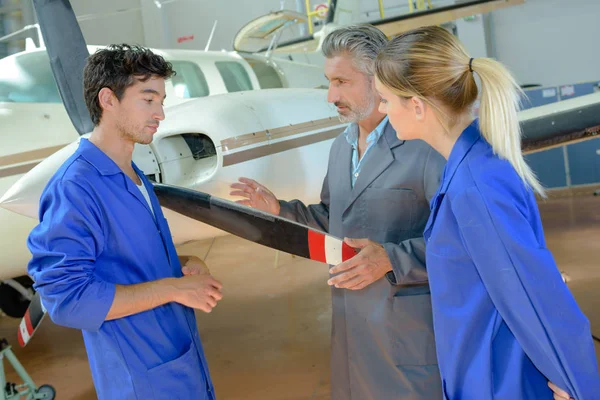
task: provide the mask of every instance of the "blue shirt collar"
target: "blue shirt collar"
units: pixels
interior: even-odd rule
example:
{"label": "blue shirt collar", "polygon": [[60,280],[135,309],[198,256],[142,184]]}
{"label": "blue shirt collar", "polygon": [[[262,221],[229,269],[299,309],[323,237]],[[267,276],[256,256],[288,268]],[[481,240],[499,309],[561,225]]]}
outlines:
{"label": "blue shirt collar", "polygon": [[[353,148],[357,148],[358,146],[359,127],[357,123],[352,123],[348,125],[344,132],[347,141]],[[383,134],[385,130],[386,125],[389,119],[387,115],[385,117],[371,133],[367,137],[367,146],[371,143],[376,143]]]}
{"label": "blue shirt collar", "polygon": [[453,147],[444,169],[442,180],[442,184],[439,193],[445,193],[458,167],[475,143],[481,136],[478,119],[475,119],[461,134],[458,138]]}
{"label": "blue shirt collar", "polygon": [[[101,175],[115,175],[123,172],[117,164],[107,155],[100,149],[86,138],[81,138],[78,150],[81,156],[97,169]],[[132,161],[132,165],[137,174],[141,173]]]}

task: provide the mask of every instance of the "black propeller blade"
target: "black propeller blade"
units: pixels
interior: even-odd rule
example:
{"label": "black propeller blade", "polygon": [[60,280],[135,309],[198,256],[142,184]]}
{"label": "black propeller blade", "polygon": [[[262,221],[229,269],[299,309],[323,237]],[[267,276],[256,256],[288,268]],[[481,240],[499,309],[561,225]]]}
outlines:
{"label": "black propeller blade", "polygon": [[66,109],[71,120],[80,135],[91,132],[94,127],[85,104],[83,93],[83,70],[89,53],[82,33],[70,3],[68,0],[33,0],[34,6],[50,60],[53,73]]}

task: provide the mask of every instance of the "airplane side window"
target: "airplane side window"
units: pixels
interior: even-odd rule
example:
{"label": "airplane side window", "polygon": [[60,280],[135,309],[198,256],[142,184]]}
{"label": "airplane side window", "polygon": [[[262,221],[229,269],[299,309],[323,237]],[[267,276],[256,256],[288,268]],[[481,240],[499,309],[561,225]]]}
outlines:
{"label": "airplane side window", "polygon": [[204,74],[197,64],[187,61],[171,61],[171,62],[176,73],[171,79],[176,96],[182,98],[194,98],[205,97],[210,94],[209,88]]}
{"label": "airplane side window", "polygon": [[257,76],[261,89],[279,88],[283,88],[284,86],[280,77],[276,70],[270,65],[261,61],[252,59],[246,59],[246,60],[252,68]]}
{"label": "airplane side window", "polygon": [[217,62],[214,62],[220,74],[223,79],[228,92],[233,92],[244,91],[253,89],[251,81],[249,76],[242,64],[236,62],[226,61],[221,61]]}
{"label": "airplane side window", "polygon": [[[9,78],[0,77],[0,101],[22,103],[62,103],[61,98],[55,81],[52,72],[48,57],[45,53],[37,53],[28,55],[19,58],[16,64],[8,64],[7,68],[21,68],[16,75],[13,73],[8,74]],[[17,75],[17,79],[13,78]]]}

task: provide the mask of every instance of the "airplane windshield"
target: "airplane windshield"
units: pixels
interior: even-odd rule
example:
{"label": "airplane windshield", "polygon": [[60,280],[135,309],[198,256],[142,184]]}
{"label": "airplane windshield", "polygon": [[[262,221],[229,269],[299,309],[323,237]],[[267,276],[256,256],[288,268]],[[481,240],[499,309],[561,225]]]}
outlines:
{"label": "airplane windshield", "polygon": [[24,53],[12,57],[10,56],[0,60],[0,102],[33,103],[61,103],[61,98],[53,76],[47,52],[43,52]]}

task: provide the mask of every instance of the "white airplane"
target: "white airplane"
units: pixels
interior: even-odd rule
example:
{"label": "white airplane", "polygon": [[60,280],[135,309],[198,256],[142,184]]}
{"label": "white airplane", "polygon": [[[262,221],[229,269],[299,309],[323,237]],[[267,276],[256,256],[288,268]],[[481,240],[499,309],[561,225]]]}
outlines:
{"label": "white airplane", "polygon": [[[76,140],[79,136],[65,109],[53,76],[47,51],[44,47],[22,52],[0,59],[0,155],[0,197],[26,173],[46,158]],[[243,102],[254,91],[275,88],[324,88],[327,83],[320,66],[282,59],[274,59],[258,54],[230,52],[156,49],[156,53],[160,54],[172,63],[178,74],[166,83],[166,108],[204,97],[197,115],[198,119],[218,120],[214,115],[216,103],[209,99],[222,94],[240,92],[237,97]],[[36,221],[0,208],[0,252],[3,256],[0,262],[0,279],[5,284],[0,284],[0,306],[7,314],[17,316],[25,311],[27,300],[32,294],[27,290],[31,283],[24,268],[30,255],[25,242],[28,232],[36,225]],[[228,137],[226,131],[219,131],[212,146],[219,148],[221,139]],[[103,46],[87,46],[88,51],[92,53]],[[144,154],[140,149],[138,158],[143,165]],[[290,103],[295,96],[291,95],[281,102]],[[287,124],[294,119],[289,118],[283,124]],[[330,111],[322,100],[321,105]],[[187,136],[190,143],[196,140]],[[233,116],[239,111],[231,111]]]}
{"label": "white airplane", "polygon": [[[310,203],[318,200],[331,142],[345,127],[338,119],[334,108],[326,103],[326,91],[321,89],[293,89],[300,86],[313,87],[323,85],[322,67],[249,54],[171,50],[156,50],[174,64],[178,74],[167,86],[168,102],[166,117],[150,146],[137,146],[133,161],[157,182],[187,187],[229,199],[229,184],[244,175],[254,177],[269,187],[281,198],[299,198]],[[60,101],[60,96],[53,80],[46,51],[38,50],[22,53],[0,60],[0,128],[4,134],[0,137],[0,220],[0,251],[3,256],[0,266],[0,279],[6,283],[0,286],[0,307],[15,317],[24,312],[31,294],[19,283],[32,284],[25,275],[30,255],[26,245],[27,235],[36,224],[39,196],[48,179],[77,146],[78,138]],[[223,232],[165,209],[176,245],[219,235]],[[475,3],[503,7],[523,0],[466,1],[463,7],[452,6],[430,11],[433,19],[427,19],[424,12],[414,16],[420,24],[449,22],[462,12],[485,12],[487,8],[473,9]],[[279,12],[281,23],[254,24],[241,33],[271,41],[267,53],[275,49],[281,30],[300,17],[292,12]],[[414,27],[411,18],[403,17],[399,21],[385,22],[387,27],[394,25],[396,32]],[[73,38],[64,38],[59,44],[73,42]],[[250,90],[282,86],[286,88],[280,89]],[[89,46],[87,53],[96,48]]]}

